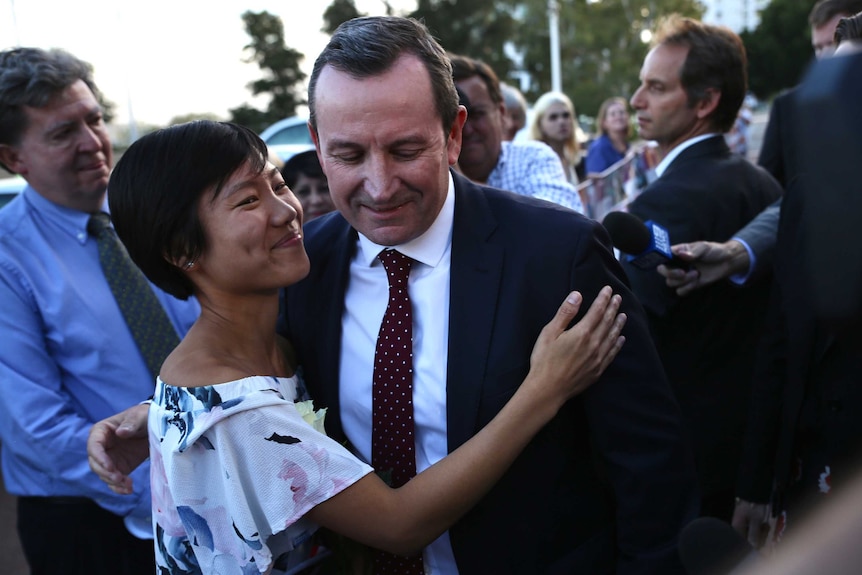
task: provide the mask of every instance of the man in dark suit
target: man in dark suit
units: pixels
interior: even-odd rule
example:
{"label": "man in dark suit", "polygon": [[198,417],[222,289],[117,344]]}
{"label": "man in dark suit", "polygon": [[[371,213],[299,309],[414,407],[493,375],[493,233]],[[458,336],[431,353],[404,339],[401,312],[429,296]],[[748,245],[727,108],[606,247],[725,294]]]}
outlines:
{"label": "man in dark suit", "polygon": [[[659,28],[641,71],[641,84],[631,99],[643,139],[655,140],[664,158],[656,170],[659,177],[629,205],[629,212],[667,228],[672,242],[724,241],[779,196],[782,189],[769,174],[729,151],[722,134],[731,127],[746,91],[746,58],[740,38],[726,28],[709,26],[688,18],[670,17]],[[735,483],[747,413],[755,345],[769,288],[768,281],[741,291],[722,282],[681,299],[653,269],[641,269],[629,263],[625,265],[634,291],[646,309],[656,344],[692,437],[702,496],[702,514],[729,520],[733,511]]]}
{"label": "man in dark suit", "polygon": [[[381,446],[375,437],[375,346],[390,289],[379,253],[396,249],[411,262],[407,289],[412,310],[412,389],[404,404],[416,435],[396,440],[415,448],[410,458],[418,473],[476,434],[504,406],[528,371],[534,341],[565,295],[576,288],[588,304],[606,284],[622,296],[626,343],[594,387],[565,406],[523,452],[497,486],[448,532],[425,550],[418,569],[437,575],[507,573],[680,574],[676,536],[697,513],[696,477],[679,412],[648,333],[645,314],[628,287],[601,225],[556,204],[474,184],[451,170],[459,155],[466,109],[459,104],[448,57],[422,24],[402,17],[356,18],[340,26],[316,62],[309,86],[310,128],[338,211],[307,224],[304,241],[312,263],[309,277],[285,292],[280,328],[294,343],[311,396],[328,407],[327,432],[370,462]],[[126,411],[98,424],[88,444],[93,469],[113,486],[128,484],[126,473],[138,463],[145,408]]]}
{"label": "man in dark suit", "polygon": [[506,475],[476,507],[423,553],[427,573],[679,573],[676,534],[696,513],[695,477],[678,410],[649,337],[644,313],[630,293],[601,226],[572,211],[546,202],[476,185],[450,170],[458,157],[466,112],[459,102],[445,53],[422,25],[407,18],[360,18],[341,25],[315,64],[309,85],[310,126],[338,213],[319,218],[305,228],[305,243],[312,265],[309,277],[285,292],[282,330],[294,342],[311,395],[328,407],[327,433],[348,442],[363,459],[372,460],[372,376],[375,341],[386,301],[387,278],[377,256],[382,249],[395,248],[413,259],[408,289],[413,310],[413,390],[416,471],[421,471],[477,433],[507,401],[529,368],[531,345],[563,294],[577,288],[589,303],[604,284],[622,294],[627,320],[624,349],[595,386],[567,406],[528,447]]}
{"label": "man in dark suit", "polygon": [[[748,285],[749,280],[761,278],[772,272],[781,207],[783,199],[779,198],[729,239],[723,242],[703,241],[675,244],[672,249],[675,255],[694,264],[689,270],[659,266],[659,272],[665,276],[667,285],[675,289],[678,295],[685,296],[700,288],[729,278],[740,286]],[[796,87],[776,97],[772,104],[758,163],[773,175],[785,190],[789,188],[810,158],[799,152],[798,141],[809,142],[808,132],[798,127],[801,121],[795,109],[798,88]],[[809,14],[812,48],[816,59],[828,58],[835,49],[835,30],[840,20],[862,10],[862,0],[818,0]],[[767,503],[769,497],[751,488],[750,481],[746,481],[734,512],[733,523],[738,530],[748,536],[752,545],[760,545],[770,514]],[[805,140],[797,140],[796,134],[806,134]],[[746,498],[757,492],[756,501]]]}
{"label": "man in dark suit", "polygon": [[[862,109],[859,104],[862,93],[862,55],[837,55],[814,65],[798,89],[796,104],[800,120],[798,133],[806,136],[790,143],[800,150],[799,176],[790,183],[782,206],[775,260],[775,280],[770,303],[769,330],[760,354],[738,493],[747,506],[762,509],[758,517],[764,517],[769,502],[776,517],[775,540],[780,541],[786,529],[796,530],[809,506],[821,505],[847,485],[858,471],[862,445],[862,386],[858,385],[862,366],[860,267],[854,258],[847,258],[846,250],[855,248],[862,187],[855,162],[859,157],[858,131],[862,125]],[[751,532],[751,541],[757,545],[758,523],[753,516],[738,526]],[[862,23],[862,12],[845,22]]]}
{"label": "man in dark suit", "polygon": [[[749,279],[771,272],[782,199],[780,198],[725,242],[702,241],[673,245],[674,254],[695,264],[688,270],[660,266],[658,271],[666,277],[667,283],[681,295],[685,295],[702,286],[729,278],[739,285],[745,285]],[[799,171],[798,167],[805,159],[800,157],[795,144],[798,120],[794,112],[794,96],[797,91],[793,88],[776,97],[773,101],[757,164],[764,167],[786,189]],[[817,59],[829,57],[835,49],[834,34],[839,20],[862,11],[862,0],[818,0],[809,14],[812,48]]]}

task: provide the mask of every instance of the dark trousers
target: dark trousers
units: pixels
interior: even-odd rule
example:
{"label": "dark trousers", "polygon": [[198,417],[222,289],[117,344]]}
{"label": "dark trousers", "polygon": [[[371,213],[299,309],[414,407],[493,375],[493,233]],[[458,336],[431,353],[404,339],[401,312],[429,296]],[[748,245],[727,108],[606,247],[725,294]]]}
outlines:
{"label": "dark trousers", "polygon": [[139,540],[128,532],[122,518],[103,509],[89,499],[74,497],[19,497],[17,527],[24,553],[31,569],[31,575],[154,575],[155,569],[153,540]]}
{"label": "dark trousers", "polygon": [[729,488],[703,495],[701,499],[701,506],[700,517],[712,517],[717,518],[729,524],[731,522],[735,504],[735,496],[733,488]]}

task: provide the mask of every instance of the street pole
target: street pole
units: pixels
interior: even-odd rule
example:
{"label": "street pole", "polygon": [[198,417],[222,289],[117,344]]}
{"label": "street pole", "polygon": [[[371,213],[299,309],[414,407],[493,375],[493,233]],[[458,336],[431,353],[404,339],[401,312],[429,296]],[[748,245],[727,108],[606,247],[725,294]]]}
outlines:
{"label": "street pole", "polygon": [[15,46],[20,47],[21,45],[17,22],[17,17],[15,5],[15,0],[10,0],[10,4],[12,16],[13,24],[13,29],[15,36]]}
{"label": "street pole", "polygon": [[548,11],[551,65],[551,86],[553,91],[562,92],[560,56],[559,25],[559,5],[557,0],[548,0]]}

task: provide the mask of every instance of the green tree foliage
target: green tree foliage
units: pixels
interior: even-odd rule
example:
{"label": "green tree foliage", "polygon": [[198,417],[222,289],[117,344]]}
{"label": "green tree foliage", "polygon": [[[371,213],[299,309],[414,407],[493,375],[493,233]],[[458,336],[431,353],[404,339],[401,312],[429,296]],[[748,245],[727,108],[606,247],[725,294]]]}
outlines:
{"label": "green tree foliage", "polygon": [[431,32],[440,42],[447,51],[480,59],[490,65],[501,78],[505,79],[513,68],[513,63],[506,55],[504,47],[508,42],[517,42],[520,35],[519,26],[516,16],[520,2],[509,0],[417,0],[417,9],[408,15],[424,22]]}
{"label": "green tree foliage", "polygon": [[[641,40],[641,31],[652,29],[660,16],[676,13],[700,19],[705,8],[696,0],[558,0],[562,88],[573,100],[579,114],[595,115],[602,100],[612,96],[630,97],[638,82],[639,71],[649,46]],[[416,9],[407,15],[422,20],[448,51],[481,59],[490,65],[502,80],[511,82],[519,72],[526,72],[530,80],[526,96],[532,100],[551,88],[548,0],[417,0]],[[352,4],[352,0],[334,0],[333,4]]]}
{"label": "green tree foliage", "polygon": [[753,31],[746,31],[739,35],[745,44],[749,62],[749,89],[761,99],[769,98],[799,82],[805,69],[812,60],[811,36],[808,15],[814,3],[812,0],[771,0],[770,4],[762,11],[760,25]]}
{"label": "green tree foliage", "polygon": [[340,24],[354,18],[367,15],[358,11],[353,0],[333,0],[333,2],[328,6],[323,15],[324,24],[322,31],[328,34],[332,35]]}
{"label": "green tree foliage", "polygon": [[[641,39],[641,31],[652,29],[658,16],[675,13],[700,18],[705,8],[696,0],[603,0],[595,2],[584,0],[558,0],[558,11],[562,88],[573,100],[579,113],[594,116],[602,100],[611,96],[629,97],[637,85],[639,70],[648,47]],[[478,58],[492,66],[502,80],[512,82],[513,73],[524,70],[529,76],[531,86],[526,95],[531,101],[551,88],[550,43],[548,0],[417,0],[417,9],[409,15],[423,20],[447,50]]]}
{"label": "green tree foliage", "polygon": [[252,40],[244,49],[252,53],[246,61],[256,62],[263,73],[263,77],[250,83],[248,87],[254,96],[267,95],[270,99],[267,110],[260,110],[246,104],[230,110],[231,121],[242,124],[256,131],[261,131],[268,125],[283,118],[295,115],[297,106],[304,104],[303,85],[306,75],[299,67],[305,55],[285,45],[283,25],[280,18],[265,11],[259,12],[246,11],[242,16],[246,31]]}
{"label": "green tree foliage", "polygon": [[[660,16],[675,13],[697,18],[702,16],[704,7],[694,0],[603,0],[599,2],[588,2],[584,0],[559,0],[559,29],[562,91],[571,97],[579,114],[595,116],[602,101],[608,97],[619,96],[628,99],[637,87],[640,68],[649,46],[641,37],[642,32],[653,30]],[[547,0],[526,0],[523,28],[532,32],[532,36],[522,44],[524,67],[530,73],[533,83],[527,95],[532,100],[551,88],[550,51],[550,38]]]}

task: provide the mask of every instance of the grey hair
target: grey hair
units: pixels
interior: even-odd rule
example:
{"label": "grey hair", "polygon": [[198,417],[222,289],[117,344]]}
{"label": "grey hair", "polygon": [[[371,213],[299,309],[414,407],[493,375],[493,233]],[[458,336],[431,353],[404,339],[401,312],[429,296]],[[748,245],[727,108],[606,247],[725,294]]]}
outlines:
{"label": "grey hair", "polygon": [[48,105],[51,99],[76,82],[82,79],[99,101],[101,96],[93,80],[91,65],[60,49],[45,50],[37,48],[21,47],[0,52],[0,144],[17,145],[27,126],[27,117],[24,107],[40,108]]}

